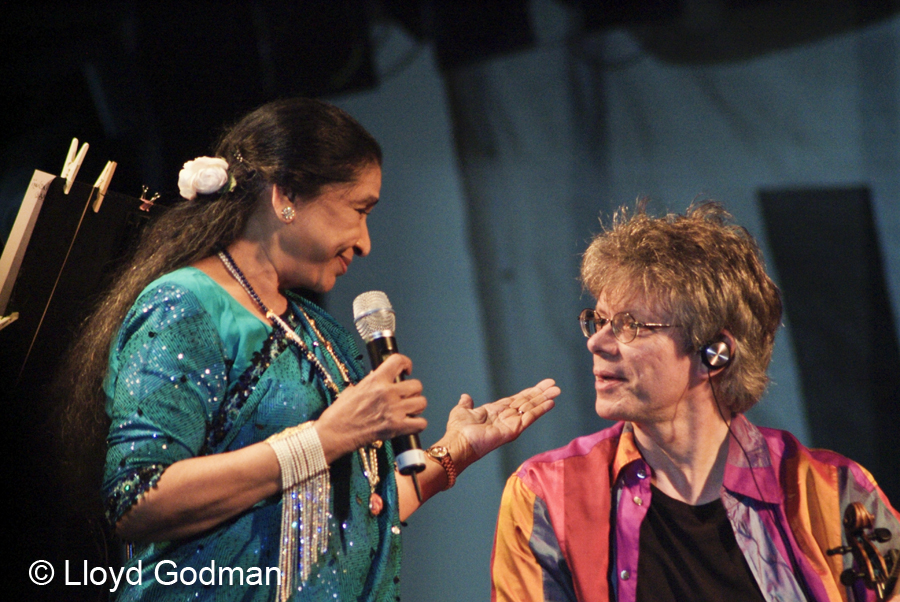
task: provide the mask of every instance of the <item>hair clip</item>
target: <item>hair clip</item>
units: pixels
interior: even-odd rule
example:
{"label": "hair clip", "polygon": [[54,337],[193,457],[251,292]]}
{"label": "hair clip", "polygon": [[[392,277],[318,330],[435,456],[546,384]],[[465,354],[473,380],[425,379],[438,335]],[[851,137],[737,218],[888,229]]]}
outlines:
{"label": "hair clip", "polygon": [[150,208],[154,205],[155,201],[160,198],[160,194],[156,193],[151,197],[147,198],[149,187],[144,185],[142,188],[142,194],[140,199],[142,203],[139,208],[142,211],[149,212]]}

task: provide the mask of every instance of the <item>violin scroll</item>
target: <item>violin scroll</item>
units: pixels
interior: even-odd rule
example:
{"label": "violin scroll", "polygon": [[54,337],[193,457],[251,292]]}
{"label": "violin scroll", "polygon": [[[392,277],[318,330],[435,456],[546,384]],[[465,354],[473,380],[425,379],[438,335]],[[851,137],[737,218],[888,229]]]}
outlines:
{"label": "violin scroll", "polygon": [[875,591],[877,600],[882,601],[887,600],[895,586],[900,575],[900,550],[893,550],[882,556],[874,546],[872,542],[883,543],[889,541],[893,535],[888,529],[882,528],[873,529],[875,519],[861,503],[855,502],[847,507],[844,513],[843,524],[848,545],[827,550],[828,555],[852,554],[855,568],[845,570],[841,575],[841,583],[849,587],[861,579],[868,589]]}

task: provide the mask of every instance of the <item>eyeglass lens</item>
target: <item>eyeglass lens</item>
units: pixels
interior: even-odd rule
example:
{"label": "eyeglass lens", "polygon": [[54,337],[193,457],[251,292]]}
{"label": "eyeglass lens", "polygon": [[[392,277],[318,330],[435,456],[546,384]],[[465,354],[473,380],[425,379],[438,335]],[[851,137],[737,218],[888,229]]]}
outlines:
{"label": "eyeglass lens", "polygon": [[628,343],[634,340],[638,330],[636,322],[632,316],[626,312],[619,312],[611,319],[600,317],[595,310],[589,308],[583,310],[579,316],[579,320],[584,336],[589,338],[609,322],[611,323],[611,328],[616,339],[623,343]]}

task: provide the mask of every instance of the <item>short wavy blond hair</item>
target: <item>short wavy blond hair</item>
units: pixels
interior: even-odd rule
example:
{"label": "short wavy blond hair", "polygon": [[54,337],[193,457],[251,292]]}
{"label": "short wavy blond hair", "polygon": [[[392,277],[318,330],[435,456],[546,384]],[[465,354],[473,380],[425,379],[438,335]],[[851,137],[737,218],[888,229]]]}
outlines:
{"label": "short wavy blond hair", "polygon": [[731,363],[720,375],[719,397],[733,413],[745,412],[760,399],[768,384],[767,369],[771,359],[776,331],[781,322],[782,304],[780,291],[768,275],[757,243],[746,229],[733,223],[733,217],[718,203],[706,202],[690,206],[684,215],[670,214],[658,218],[646,214],[646,202],[639,201],[633,213],[624,207],[615,212],[611,225],[593,239],[583,257],[580,277],[585,288],[597,299],[603,294],[613,298],[640,298],[669,313],[683,334],[686,352],[698,352],[727,328],[736,341]]}

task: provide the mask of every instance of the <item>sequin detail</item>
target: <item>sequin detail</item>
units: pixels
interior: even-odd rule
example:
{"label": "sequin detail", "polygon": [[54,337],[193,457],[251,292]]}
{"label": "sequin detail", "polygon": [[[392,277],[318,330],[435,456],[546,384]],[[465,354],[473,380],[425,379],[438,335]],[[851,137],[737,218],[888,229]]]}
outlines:
{"label": "sequin detail", "polygon": [[211,453],[225,438],[238,418],[245,404],[265,371],[271,364],[290,344],[286,338],[274,329],[264,343],[261,351],[253,353],[251,365],[240,377],[215,416],[210,427],[205,447],[200,452],[204,455]]}
{"label": "sequin detail", "polygon": [[[184,268],[160,279],[145,290],[126,319],[110,359],[110,376],[105,384],[111,425],[103,489],[105,498],[138,468],[155,463],[164,466],[201,454],[222,406],[228,403],[241,378],[254,363],[254,352],[261,352],[270,333],[257,318],[245,313],[221,287],[196,268]],[[163,602],[175,599],[211,602],[224,598],[263,602],[275,599],[275,583],[247,582],[247,572],[261,568],[276,573],[279,560],[282,499],[268,499],[218,527],[184,540],[134,544],[134,556],[124,564],[126,570],[141,566],[145,576],[139,585],[121,583],[117,595],[120,601]],[[333,489],[327,554],[319,558],[307,583],[295,583],[292,602],[317,602],[323,600],[359,600],[365,602],[393,600],[400,590],[394,579],[399,573],[401,537],[391,531],[399,524],[396,483],[392,470],[385,470],[379,492],[386,506],[377,518],[368,512],[369,487],[357,453],[331,467],[332,484],[339,484],[336,497]],[[292,351],[278,355],[254,383],[237,419],[221,430],[226,436],[208,453],[218,453],[253,445],[282,430],[317,417],[333,399],[306,360]],[[289,293],[292,309],[303,307],[351,369],[351,381],[358,382],[365,374],[354,337],[321,308]],[[244,568],[245,582],[217,588],[195,582],[164,585],[149,577],[162,562],[198,569],[212,565]],[[386,469],[394,461],[389,442],[378,453]]]}
{"label": "sequin detail", "polygon": [[107,496],[105,512],[107,520],[110,525],[115,525],[118,519],[129,509],[140,500],[144,493],[153,488],[161,476],[166,467],[160,464],[153,464],[133,470],[131,474],[120,481]]}

